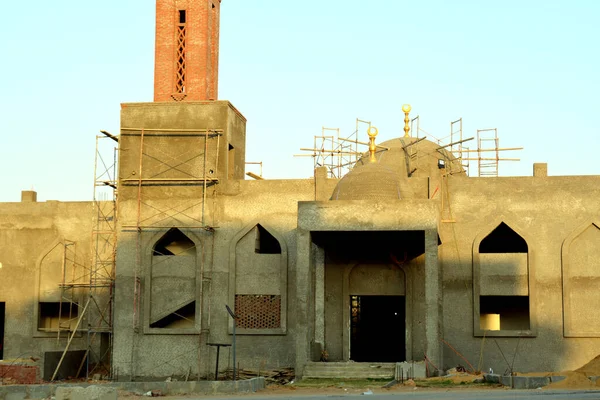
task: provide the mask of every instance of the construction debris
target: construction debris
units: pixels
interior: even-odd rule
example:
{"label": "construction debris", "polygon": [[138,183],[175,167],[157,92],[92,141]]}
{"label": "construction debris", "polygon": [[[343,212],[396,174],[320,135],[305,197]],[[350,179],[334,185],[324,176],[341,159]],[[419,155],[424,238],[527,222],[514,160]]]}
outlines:
{"label": "construction debris", "polygon": [[[293,381],[295,377],[295,373],[293,368],[283,368],[279,369],[261,371],[245,369],[239,369],[236,371],[237,379],[242,380],[254,378],[260,376],[264,377],[267,384],[272,384],[285,385]],[[230,368],[226,373],[226,374],[230,380],[233,376],[233,372]]]}

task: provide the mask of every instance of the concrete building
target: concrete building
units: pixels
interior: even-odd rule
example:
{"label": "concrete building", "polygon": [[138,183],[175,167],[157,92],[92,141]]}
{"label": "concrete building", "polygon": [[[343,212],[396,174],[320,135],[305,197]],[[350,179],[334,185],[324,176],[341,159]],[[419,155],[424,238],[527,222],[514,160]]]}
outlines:
{"label": "concrete building", "polygon": [[[535,164],[529,177],[468,177],[457,154],[432,141],[405,136],[375,145],[376,131],[369,130],[371,146],[346,176],[334,180],[324,167],[316,168],[312,179],[278,180],[245,180],[246,119],[229,101],[217,100],[218,22],[220,1],[158,0],[155,103],[122,103],[120,135],[105,134],[118,145],[118,175],[98,180],[97,184],[116,189],[116,200],[85,202],[37,202],[35,192],[23,192],[22,203],[0,203],[0,359],[14,381],[58,378],[99,372],[119,380],[212,377],[218,345],[232,344],[233,321],[224,306],[229,305],[237,316],[237,360],[244,369],[294,367],[299,378],[310,364],[319,360],[369,362],[427,361],[430,373],[465,363],[457,352],[482,369],[507,370],[506,354],[515,355],[515,371],[554,371],[575,368],[600,353],[600,295],[596,287],[600,277],[600,176],[547,176],[547,164]],[[221,349],[221,368],[231,366],[229,346]]]}

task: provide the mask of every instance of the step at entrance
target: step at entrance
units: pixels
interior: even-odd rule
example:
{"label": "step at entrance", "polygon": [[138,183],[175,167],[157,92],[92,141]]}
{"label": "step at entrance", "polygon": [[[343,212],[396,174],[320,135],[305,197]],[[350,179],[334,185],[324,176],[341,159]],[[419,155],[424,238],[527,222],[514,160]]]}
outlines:
{"label": "step at entrance", "polygon": [[351,362],[310,362],[305,365],[303,378],[326,378],[349,379],[387,379],[394,380],[396,363],[373,363]]}

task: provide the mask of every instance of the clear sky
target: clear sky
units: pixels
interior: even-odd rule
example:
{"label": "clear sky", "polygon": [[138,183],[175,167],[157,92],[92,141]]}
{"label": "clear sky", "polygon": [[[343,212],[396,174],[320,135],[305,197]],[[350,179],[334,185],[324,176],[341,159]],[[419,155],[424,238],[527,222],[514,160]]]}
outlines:
{"label": "clear sky", "polygon": [[[412,116],[420,115],[421,127],[439,138],[449,135],[449,122],[462,117],[465,137],[475,136],[477,129],[498,127],[501,147],[526,147],[511,157],[521,157],[521,162],[500,164],[500,175],[532,175],[532,162],[547,162],[550,175],[600,174],[600,162],[597,158],[600,132],[598,118],[600,102],[600,0],[481,1],[327,0],[309,2],[302,0],[222,0],[219,98],[230,100],[247,118],[247,161],[263,161],[265,178],[306,178],[312,175],[312,159],[294,157],[300,147],[310,147],[323,126],[341,128],[342,136],[353,133],[356,117],[372,121],[380,130],[379,142],[402,135],[402,103],[412,104]],[[118,134],[120,102],[153,101],[154,0],[54,1],[34,0],[26,3],[5,1],[0,9],[0,139],[0,201],[20,201],[20,190],[38,190],[38,200],[88,200],[92,197],[95,136],[100,128]]]}

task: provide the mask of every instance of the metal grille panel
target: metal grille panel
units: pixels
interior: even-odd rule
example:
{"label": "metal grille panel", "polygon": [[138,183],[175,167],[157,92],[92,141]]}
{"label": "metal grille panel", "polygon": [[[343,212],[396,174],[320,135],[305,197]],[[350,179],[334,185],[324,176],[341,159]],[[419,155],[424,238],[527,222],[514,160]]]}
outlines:
{"label": "metal grille panel", "polygon": [[239,318],[237,322],[237,327],[245,329],[275,329],[281,327],[281,295],[235,295],[235,313]]}

